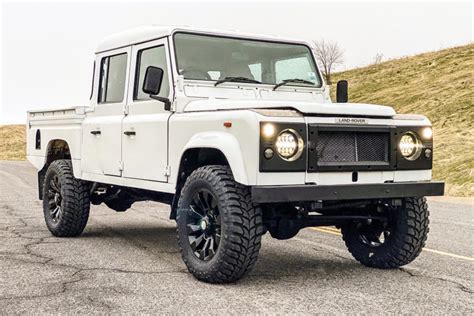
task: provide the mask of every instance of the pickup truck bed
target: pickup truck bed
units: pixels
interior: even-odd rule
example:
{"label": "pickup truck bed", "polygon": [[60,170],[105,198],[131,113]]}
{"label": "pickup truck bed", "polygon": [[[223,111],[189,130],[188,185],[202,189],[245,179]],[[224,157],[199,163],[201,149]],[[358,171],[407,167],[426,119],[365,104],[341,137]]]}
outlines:
{"label": "pickup truck bed", "polygon": [[[61,139],[69,143],[73,143],[78,144],[82,143],[82,121],[84,120],[87,106],[72,106],[66,107],[50,109],[27,111],[28,130],[27,137],[27,155],[29,160],[37,169],[41,169],[44,165],[48,150],[47,145],[50,141],[58,138],[58,135],[61,135]],[[70,149],[76,152],[70,154],[74,157],[73,162],[81,158],[80,146],[76,146]]]}

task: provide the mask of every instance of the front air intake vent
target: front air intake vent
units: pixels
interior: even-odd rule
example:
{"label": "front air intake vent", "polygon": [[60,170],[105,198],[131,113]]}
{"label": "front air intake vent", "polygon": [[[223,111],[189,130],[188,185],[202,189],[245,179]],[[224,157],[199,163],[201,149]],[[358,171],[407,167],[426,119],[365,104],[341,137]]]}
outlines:
{"label": "front air intake vent", "polygon": [[330,163],[355,163],[388,162],[389,140],[389,133],[340,132],[327,131],[329,132],[320,132],[316,144],[316,150],[319,164]]}
{"label": "front air intake vent", "polygon": [[390,168],[391,154],[391,130],[388,128],[384,128],[340,126],[310,126],[310,147],[308,163],[308,171],[320,171],[343,170],[359,171],[360,170],[386,170]]}

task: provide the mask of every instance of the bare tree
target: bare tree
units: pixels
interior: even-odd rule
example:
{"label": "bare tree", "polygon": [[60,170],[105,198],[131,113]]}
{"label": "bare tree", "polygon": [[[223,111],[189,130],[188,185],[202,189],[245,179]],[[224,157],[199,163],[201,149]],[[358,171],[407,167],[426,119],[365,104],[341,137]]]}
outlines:
{"label": "bare tree", "polygon": [[383,54],[379,53],[377,53],[374,58],[374,64],[376,65],[382,62],[383,56]]}
{"label": "bare tree", "polygon": [[324,39],[315,42],[316,48],[315,52],[317,58],[319,62],[322,67],[322,72],[325,77],[327,84],[331,84],[331,74],[335,67],[339,64],[343,64],[343,51],[336,42],[326,41]]}

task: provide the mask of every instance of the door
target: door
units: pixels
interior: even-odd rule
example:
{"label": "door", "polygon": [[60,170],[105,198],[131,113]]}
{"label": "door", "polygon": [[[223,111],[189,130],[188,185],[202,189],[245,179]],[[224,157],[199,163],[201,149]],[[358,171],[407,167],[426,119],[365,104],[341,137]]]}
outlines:
{"label": "door", "polygon": [[159,96],[172,99],[173,95],[170,61],[167,39],[165,38],[137,45],[132,46],[131,79],[129,85],[129,93],[127,103],[127,114],[123,120],[122,137],[123,177],[156,181],[167,182],[168,148],[168,119],[172,112],[164,110],[164,103],[150,98],[142,89],[145,73],[148,66],[161,67],[164,71],[163,80]]}
{"label": "door", "polygon": [[87,114],[83,124],[81,168],[83,172],[105,175],[121,176],[122,166],[122,124],[127,97],[127,86],[129,79],[129,68],[131,56],[131,48],[128,47],[96,55],[96,64],[98,67],[95,72],[94,79],[94,88],[91,101],[91,109]]}

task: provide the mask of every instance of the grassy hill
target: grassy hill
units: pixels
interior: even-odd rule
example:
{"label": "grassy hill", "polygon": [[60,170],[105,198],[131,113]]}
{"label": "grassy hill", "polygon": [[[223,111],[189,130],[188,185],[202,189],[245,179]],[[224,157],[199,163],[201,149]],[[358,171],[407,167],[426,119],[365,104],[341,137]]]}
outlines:
{"label": "grassy hill", "polygon": [[26,129],[25,125],[0,125],[0,160],[24,160],[26,157]]}
{"label": "grassy hill", "polygon": [[[455,196],[474,196],[474,47],[474,43],[466,46],[459,47],[393,60],[378,64],[335,74],[332,79],[334,83],[338,80],[345,79],[349,81],[349,102],[359,102],[381,104],[393,106],[400,113],[412,113],[425,115],[433,122],[435,147],[434,154],[434,178],[447,181],[447,194]],[[331,91],[335,92],[335,83]]]}

